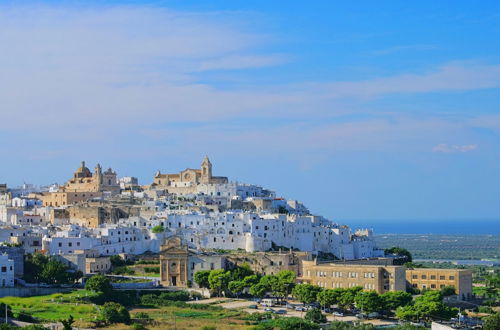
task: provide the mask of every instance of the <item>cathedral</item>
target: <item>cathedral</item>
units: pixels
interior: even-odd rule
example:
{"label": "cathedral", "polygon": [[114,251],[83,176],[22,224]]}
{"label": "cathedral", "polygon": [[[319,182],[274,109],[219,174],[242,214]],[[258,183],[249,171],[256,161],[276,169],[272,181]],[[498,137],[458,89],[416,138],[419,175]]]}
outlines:
{"label": "cathedral", "polygon": [[159,171],[155,174],[152,188],[161,189],[184,188],[188,189],[200,184],[223,184],[228,183],[228,177],[212,176],[212,165],[207,155],[205,156],[201,164],[200,169],[194,169],[188,168],[179,173],[171,174],[163,174]]}
{"label": "cathedral", "polygon": [[75,171],[72,178],[68,180],[61,190],[64,192],[109,192],[113,195],[120,193],[120,187],[117,180],[117,174],[110,168],[104,172],[99,164],[97,164],[93,173],[85,166],[85,162],[82,162],[80,167]]}

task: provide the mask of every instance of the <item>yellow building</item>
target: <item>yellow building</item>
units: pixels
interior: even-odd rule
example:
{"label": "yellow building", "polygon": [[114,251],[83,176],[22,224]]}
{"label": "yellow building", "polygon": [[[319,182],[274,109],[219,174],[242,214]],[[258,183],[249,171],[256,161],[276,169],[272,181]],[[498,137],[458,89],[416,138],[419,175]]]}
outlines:
{"label": "yellow building", "polygon": [[326,263],[318,263],[316,259],[312,261],[302,261],[303,269],[302,276],[298,280],[322,287],[326,289],[345,288],[349,288],[359,286],[368,291],[375,291],[380,294],[389,291],[406,291],[405,267],[401,266],[385,265],[365,265],[358,263],[352,263],[352,264],[340,262]]}
{"label": "yellow building", "polygon": [[102,192],[54,192],[52,193],[45,193],[29,194],[33,197],[41,200],[43,205],[43,206],[47,206],[58,207],[86,201],[90,199],[95,198],[102,197]]}
{"label": "yellow building", "polygon": [[411,286],[421,290],[426,289],[435,290],[439,290],[446,286],[453,286],[455,289],[459,299],[466,300],[470,299],[472,296],[472,270],[458,269],[442,269],[420,268],[406,269],[406,279]]}
{"label": "yellow building", "polygon": [[227,177],[212,176],[212,165],[208,157],[205,156],[201,164],[200,169],[192,169],[188,168],[179,173],[169,174],[162,174],[159,170],[155,175],[151,188],[158,189],[165,189],[169,192],[173,193],[194,192],[197,184],[223,184],[229,182]]}
{"label": "yellow building", "polygon": [[75,171],[72,178],[68,180],[64,186],[59,190],[66,192],[107,192],[113,195],[120,193],[120,187],[118,183],[116,173],[110,168],[104,172],[99,164],[96,165],[94,173],[93,173],[85,166],[85,162],[82,162],[80,167]]}

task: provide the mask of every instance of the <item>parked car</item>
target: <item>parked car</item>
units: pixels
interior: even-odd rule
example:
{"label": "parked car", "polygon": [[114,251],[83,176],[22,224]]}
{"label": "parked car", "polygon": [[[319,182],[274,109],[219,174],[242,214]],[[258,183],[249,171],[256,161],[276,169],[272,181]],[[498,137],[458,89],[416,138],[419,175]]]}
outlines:
{"label": "parked car", "polygon": [[332,315],[340,317],[343,317],[344,315],[344,313],[336,311],[334,311],[333,310]]}
{"label": "parked car", "polygon": [[295,309],[295,306],[292,304],[287,303],[286,306],[287,309]]}
{"label": "parked car", "polygon": [[258,306],[254,304],[250,305],[247,307],[250,309],[258,309]]}
{"label": "parked car", "polygon": [[377,312],[373,312],[371,313],[370,313],[366,316],[369,318],[379,318],[381,315]]}
{"label": "parked car", "polygon": [[326,313],[332,313],[332,309],[327,307],[322,310]]}
{"label": "parked car", "polygon": [[297,306],[296,308],[295,306],[295,311],[299,311],[301,312],[306,311],[306,308],[302,306]]}
{"label": "parked car", "polygon": [[265,308],[265,312],[270,312],[274,313],[276,311],[272,308],[268,307],[269,308]]}
{"label": "parked car", "polygon": [[367,317],[367,315],[362,313],[359,313],[355,315],[356,318],[361,319],[366,319]]}
{"label": "parked car", "polygon": [[279,309],[281,310],[276,310],[275,313],[276,314],[282,315],[287,314],[287,311],[283,309]]}

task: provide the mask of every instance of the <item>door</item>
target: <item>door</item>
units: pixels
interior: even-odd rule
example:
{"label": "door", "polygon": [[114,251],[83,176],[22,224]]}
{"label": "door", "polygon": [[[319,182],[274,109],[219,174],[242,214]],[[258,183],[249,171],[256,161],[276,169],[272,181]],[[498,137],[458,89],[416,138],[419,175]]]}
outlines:
{"label": "door", "polygon": [[172,276],[171,278],[172,286],[177,286],[177,280],[176,276]]}

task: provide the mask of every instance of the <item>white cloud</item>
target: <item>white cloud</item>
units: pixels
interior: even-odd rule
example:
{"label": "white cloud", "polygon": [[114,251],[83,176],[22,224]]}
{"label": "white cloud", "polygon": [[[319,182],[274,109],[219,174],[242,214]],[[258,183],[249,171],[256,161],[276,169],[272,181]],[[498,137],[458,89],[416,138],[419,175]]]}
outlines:
{"label": "white cloud", "polygon": [[463,153],[473,151],[477,149],[478,147],[478,144],[461,145],[459,145],[439,144],[432,148],[432,152],[439,153]]}

